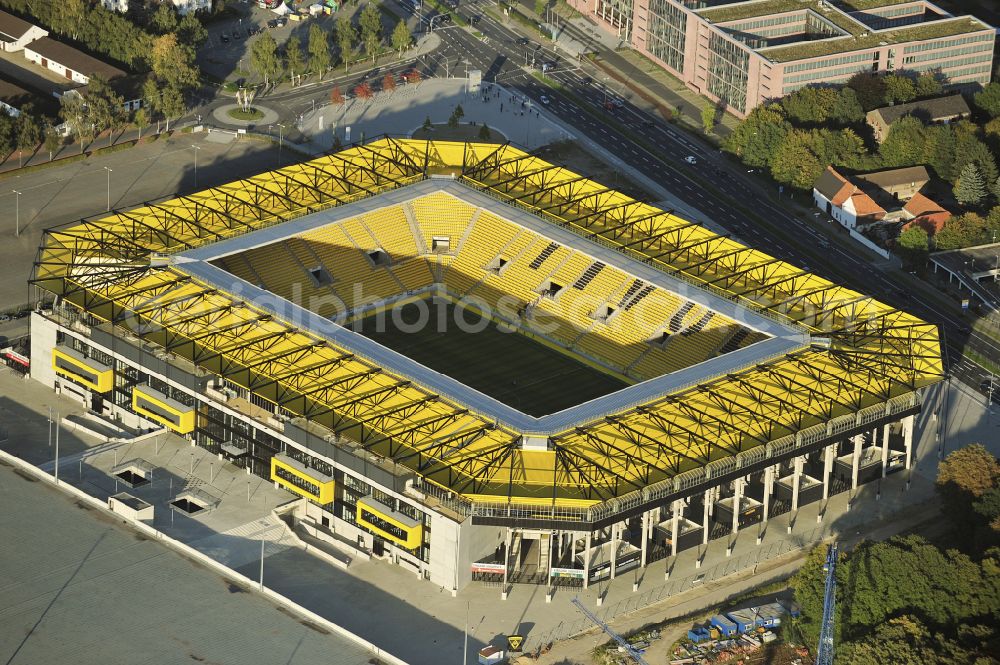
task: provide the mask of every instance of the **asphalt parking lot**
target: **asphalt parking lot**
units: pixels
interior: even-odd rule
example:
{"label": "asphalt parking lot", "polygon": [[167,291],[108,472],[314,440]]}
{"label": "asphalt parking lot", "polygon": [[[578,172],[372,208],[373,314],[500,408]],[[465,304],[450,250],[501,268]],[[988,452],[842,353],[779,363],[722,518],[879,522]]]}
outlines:
{"label": "asphalt parking lot", "polygon": [[[218,142],[203,134],[180,134],[122,151],[6,178],[0,200],[0,263],[4,267],[5,280],[0,280],[0,312],[30,301],[28,279],[44,229],[103,213],[109,202],[112,208],[127,207],[227,182],[277,167],[277,150],[269,144],[251,140]],[[21,234],[15,236],[17,226]]]}

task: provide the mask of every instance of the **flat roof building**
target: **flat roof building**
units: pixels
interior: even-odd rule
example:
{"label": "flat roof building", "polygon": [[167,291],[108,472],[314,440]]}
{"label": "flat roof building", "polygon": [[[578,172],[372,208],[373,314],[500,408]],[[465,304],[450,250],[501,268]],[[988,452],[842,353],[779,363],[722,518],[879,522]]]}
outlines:
{"label": "flat roof building", "polygon": [[984,84],[990,81],[995,33],[993,27],[971,16],[955,17],[926,0],[648,0],[568,0],[571,5],[682,80],[690,88],[723,105],[729,111],[741,117],[766,100],[779,98],[809,84],[844,83],[858,72],[939,71],[954,85]]}

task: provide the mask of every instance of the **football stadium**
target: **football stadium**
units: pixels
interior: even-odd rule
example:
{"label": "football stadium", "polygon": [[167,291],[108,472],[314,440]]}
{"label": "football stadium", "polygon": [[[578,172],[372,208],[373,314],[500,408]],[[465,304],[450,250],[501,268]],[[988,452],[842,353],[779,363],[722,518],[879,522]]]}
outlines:
{"label": "football stadium", "polygon": [[668,557],[910,466],[914,425],[924,389],[943,378],[937,327],[509,145],[384,138],[216,188],[74,222],[46,231],[33,269],[32,377],[134,433],[169,430],[296,495],[295,519],[324,535],[455,591],[472,581],[586,585]]}

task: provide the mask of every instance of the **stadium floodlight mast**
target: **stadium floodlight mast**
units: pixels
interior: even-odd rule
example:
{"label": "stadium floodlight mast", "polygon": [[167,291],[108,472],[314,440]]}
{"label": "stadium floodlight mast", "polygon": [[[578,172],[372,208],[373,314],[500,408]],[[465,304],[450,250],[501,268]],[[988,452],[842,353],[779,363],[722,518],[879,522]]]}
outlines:
{"label": "stadium floodlight mast", "polygon": [[19,237],[19,199],[22,192],[15,190],[11,190],[15,194],[16,202],[16,218],[15,237]]}

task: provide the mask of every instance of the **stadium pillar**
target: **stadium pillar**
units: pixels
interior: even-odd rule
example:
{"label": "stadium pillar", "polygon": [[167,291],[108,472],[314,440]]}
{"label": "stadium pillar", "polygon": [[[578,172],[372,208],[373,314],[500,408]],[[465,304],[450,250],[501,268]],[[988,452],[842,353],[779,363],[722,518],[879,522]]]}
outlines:
{"label": "stadium pillar", "polygon": [[642,515],[641,540],[641,567],[645,568],[647,564],[649,524],[650,522],[651,510],[649,511],[644,511]]}
{"label": "stadium pillar", "polygon": [[832,471],[836,444],[831,443],[823,449],[823,492],[822,496],[823,500],[823,510],[818,517],[818,521],[821,521],[822,516],[825,512],[829,496],[829,488],[830,478]]}
{"label": "stadium pillar", "polygon": [[864,434],[856,434],[851,439],[853,444],[852,463],[852,476],[851,483],[852,499],[853,497],[853,492],[857,491],[860,459],[864,440]]}
{"label": "stadium pillar", "polygon": [[510,551],[512,544],[512,531],[510,527],[506,527],[505,542],[505,562],[503,584],[501,595],[501,600],[506,600],[508,593],[508,581],[510,562]]}
{"label": "stadium pillar", "polygon": [[616,565],[619,539],[618,535],[620,532],[620,524],[616,522],[611,525],[611,539],[610,568],[610,575],[609,579],[615,579],[616,573]]}
{"label": "stadium pillar", "polygon": [[683,511],[683,501],[679,500],[674,500],[672,508],[672,531],[671,554],[672,557],[676,557],[678,549],[679,527],[680,518]]}
{"label": "stadium pillar", "polygon": [[911,467],[912,457],[912,444],[914,425],[914,415],[909,415],[902,419],[902,432],[904,441],[905,459],[905,467],[908,471]]}
{"label": "stadium pillar", "polygon": [[587,589],[589,585],[591,552],[592,542],[592,531],[588,530],[585,540],[584,563],[584,575],[583,588]]}
{"label": "stadium pillar", "polygon": [[799,494],[800,482],[803,466],[803,457],[800,456],[793,459],[792,503],[791,512],[789,517],[789,521],[786,532],[791,533],[795,518],[797,514]]}
{"label": "stadium pillar", "polygon": [[887,474],[887,468],[889,448],[890,424],[888,423],[883,426],[883,432],[881,452],[882,460],[882,478],[886,478]]}
{"label": "stadium pillar", "polygon": [[739,516],[741,511],[742,495],[745,482],[744,478],[741,477],[734,480],[733,510],[731,531],[731,535],[726,552],[726,557],[731,556],[733,550],[739,527]]}
{"label": "stadium pillar", "polygon": [[762,542],[763,534],[769,518],[770,498],[773,489],[774,477],[777,467],[776,465],[772,465],[765,468],[764,473],[763,512],[761,524],[760,528],[758,532],[757,541],[758,546]]}

